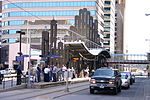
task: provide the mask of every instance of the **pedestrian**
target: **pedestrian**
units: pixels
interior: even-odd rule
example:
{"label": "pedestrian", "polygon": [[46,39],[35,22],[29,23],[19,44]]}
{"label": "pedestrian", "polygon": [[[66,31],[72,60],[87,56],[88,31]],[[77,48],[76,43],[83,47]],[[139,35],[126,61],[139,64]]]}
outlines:
{"label": "pedestrian", "polygon": [[17,68],[17,84],[15,85],[21,85],[21,80],[22,82],[21,78],[22,72],[20,63]]}
{"label": "pedestrian", "polygon": [[50,69],[49,75],[49,79],[50,83],[52,81],[53,73],[52,75],[53,67],[51,64],[49,67]]}
{"label": "pedestrian", "polygon": [[4,73],[3,72],[4,68],[2,64],[0,64],[0,84],[2,84],[2,81],[4,77]]}
{"label": "pedestrian", "polygon": [[37,72],[36,70],[37,76],[37,82],[41,82],[41,74],[42,70],[41,72],[41,67],[39,63],[37,66]]}
{"label": "pedestrian", "polygon": [[65,71],[66,73],[67,69],[65,65],[62,65],[62,79],[64,82],[65,75]]}
{"label": "pedestrian", "polygon": [[75,75],[75,71],[73,67],[72,68],[72,79],[76,78]]}
{"label": "pedestrian", "polygon": [[47,64],[46,67],[44,69],[44,82],[49,82],[49,76],[50,68],[48,68]]}
{"label": "pedestrian", "polygon": [[54,65],[52,73],[53,75],[53,82],[56,82],[57,80],[57,69],[56,65]]}
{"label": "pedestrian", "polygon": [[60,81],[62,80],[62,76],[61,78],[62,73],[62,69],[58,64],[57,69],[57,80]]}

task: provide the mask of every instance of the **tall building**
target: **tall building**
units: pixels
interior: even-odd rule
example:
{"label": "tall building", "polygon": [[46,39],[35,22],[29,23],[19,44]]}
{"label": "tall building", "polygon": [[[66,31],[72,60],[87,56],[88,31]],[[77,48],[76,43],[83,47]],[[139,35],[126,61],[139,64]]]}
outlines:
{"label": "tall building", "polygon": [[[93,19],[97,19],[98,21],[98,32],[100,36],[100,39],[103,43],[103,33],[104,27],[103,29],[104,21],[104,11],[103,13],[104,1],[102,0],[3,0],[3,6],[2,20],[3,18],[2,25],[3,32],[2,35],[2,46],[6,46],[12,43],[15,43],[19,41],[19,34],[15,32],[18,31],[22,31],[26,33],[26,35],[22,36],[22,43],[28,43],[29,37],[29,32],[31,35],[31,46],[34,47],[41,49],[40,45],[42,41],[42,31],[45,30],[49,30],[50,28],[50,20],[54,19],[57,20],[58,30],[57,29],[58,34],[57,38],[62,39],[65,35],[69,33],[68,31],[71,25],[74,25],[75,21],[75,19],[74,21],[75,15],[79,15],[79,10],[85,8],[89,11],[92,17],[93,15]],[[13,62],[8,62],[11,63]]]}
{"label": "tall building", "polygon": [[116,13],[115,18],[116,16],[115,29],[115,53],[117,54],[121,54],[125,53],[124,48],[124,16],[125,6],[126,0],[116,0]]}
{"label": "tall building", "polygon": [[105,0],[104,3],[104,47],[113,54],[114,53],[114,49],[115,45],[114,47],[115,43],[114,39],[115,37],[115,0]]}

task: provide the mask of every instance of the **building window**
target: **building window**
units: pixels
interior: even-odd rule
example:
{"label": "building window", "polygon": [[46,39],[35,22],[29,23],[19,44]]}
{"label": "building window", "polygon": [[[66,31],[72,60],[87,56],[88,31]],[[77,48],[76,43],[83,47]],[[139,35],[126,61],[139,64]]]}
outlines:
{"label": "building window", "polygon": [[110,28],[109,27],[105,27],[104,30],[104,32],[110,32]]}
{"label": "building window", "polygon": [[104,21],[104,25],[107,25],[105,26],[110,25],[110,21]]}
{"label": "building window", "polygon": [[103,44],[106,45],[110,45],[110,41],[104,41]]}
{"label": "building window", "polygon": [[110,14],[104,14],[104,18],[106,18],[110,19]]}
{"label": "building window", "polygon": [[10,38],[9,41],[9,43],[16,43],[18,39],[16,39],[12,38],[14,39]]}
{"label": "building window", "polygon": [[110,38],[110,34],[104,34],[104,38]]}
{"label": "building window", "polygon": [[78,1],[76,2],[39,2],[25,3],[14,3],[10,4],[12,3],[5,5],[3,5],[2,9],[12,8],[16,8],[21,7],[21,8],[28,7],[76,7],[80,6],[78,7],[83,6],[96,6],[96,2],[94,1]]}
{"label": "building window", "polygon": [[[7,14],[5,15],[9,15],[4,17],[11,17],[26,16],[72,16],[79,15],[79,11],[33,11],[29,12],[9,12],[8,14],[4,13],[4,15]],[[95,10],[91,10],[93,11],[90,11],[91,16],[92,15],[96,15],[96,11]]]}
{"label": "building window", "polygon": [[111,3],[111,1],[105,1],[104,5],[105,4],[106,5],[110,5]]}
{"label": "building window", "polygon": [[21,20],[16,20],[18,21],[9,21],[9,25],[25,25],[25,21]]}
{"label": "building window", "polygon": [[105,7],[104,10],[104,12],[110,12],[111,8],[109,7]]}

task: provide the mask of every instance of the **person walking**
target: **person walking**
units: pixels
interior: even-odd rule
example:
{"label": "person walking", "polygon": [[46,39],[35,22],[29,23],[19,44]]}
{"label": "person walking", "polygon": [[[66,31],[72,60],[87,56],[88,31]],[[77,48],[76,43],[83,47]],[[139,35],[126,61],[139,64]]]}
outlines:
{"label": "person walking", "polygon": [[20,63],[17,68],[17,84],[15,85],[21,85],[21,80],[22,82],[21,78],[22,72]]}
{"label": "person walking", "polygon": [[62,68],[62,79],[64,82],[65,75],[65,71],[66,73],[67,69],[65,65],[63,65]]}

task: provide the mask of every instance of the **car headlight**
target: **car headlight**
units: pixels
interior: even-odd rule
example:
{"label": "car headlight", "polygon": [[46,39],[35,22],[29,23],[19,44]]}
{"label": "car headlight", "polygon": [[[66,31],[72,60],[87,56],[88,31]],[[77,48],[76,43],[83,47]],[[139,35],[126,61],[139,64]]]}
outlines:
{"label": "car headlight", "polygon": [[90,83],[95,84],[96,82],[96,80],[95,79],[91,79],[90,82]]}
{"label": "car headlight", "polygon": [[109,80],[109,84],[115,84],[115,80]]}

